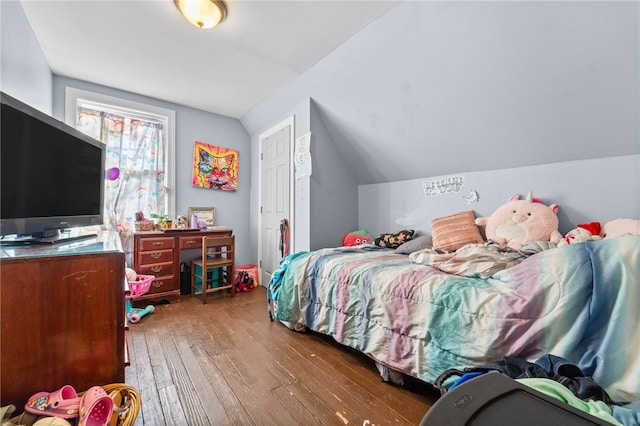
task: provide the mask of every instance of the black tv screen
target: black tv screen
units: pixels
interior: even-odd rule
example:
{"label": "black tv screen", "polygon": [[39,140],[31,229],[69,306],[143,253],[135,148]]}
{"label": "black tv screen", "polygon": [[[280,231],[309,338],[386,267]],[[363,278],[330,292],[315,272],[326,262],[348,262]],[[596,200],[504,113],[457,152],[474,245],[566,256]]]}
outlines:
{"label": "black tv screen", "polygon": [[0,233],[4,236],[14,234],[30,234],[40,237],[53,236],[61,229],[103,224],[105,148],[104,144],[2,92],[0,140]]}

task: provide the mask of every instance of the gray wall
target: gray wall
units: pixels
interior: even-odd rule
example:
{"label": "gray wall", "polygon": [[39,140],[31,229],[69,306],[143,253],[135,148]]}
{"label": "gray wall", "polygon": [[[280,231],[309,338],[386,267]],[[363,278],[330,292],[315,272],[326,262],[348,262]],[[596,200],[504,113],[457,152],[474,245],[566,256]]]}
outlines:
{"label": "gray wall", "polygon": [[[65,87],[71,87],[168,109],[176,111],[175,169],[176,173],[176,213],[187,216],[188,207],[216,207],[217,224],[233,228],[236,236],[236,259],[239,264],[255,263],[250,246],[248,227],[250,213],[248,209],[251,186],[251,174],[252,162],[250,152],[249,137],[241,123],[235,119],[111,88],[64,77],[54,76],[53,83],[53,114],[63,121],[64,115]],[[193,187],[191,183],[192,170],[193,147],[195,140],[239,150],[239,167],[238,188],[237,192],[230,192]]]}
{"label": "gray wall", "polygon": [[310,104],[312,141],[311,150],[313,169],[310,179],[310,246],[312,250],[341,244],[345,234],[358,228],[358,212],[357,205],[354,201],[358,199],[358,186],[349,164],[344,161],[314,102]]}
{"label": "gray wall", "polygon": [[[272,123],[282,120],[291,109],[309,96],[313,99],[312,128],[318,116],[357,185],[393,183],[427,177],[490,171],[493,185],[483,190],[482,202],[488,202],[487,211],[503,202],[501,194],[533,191],[562,205],[560,216],[573,209],[583,213],[564,217],[565,228],[582,214],[598,218],[607,217],[618,207],[621,213],[638,216],[638,194],[631,193],[627,199],[613,197],[607,207],[596,197],[585,195],[581,200],[567,194],[590,192],[579,183],[609,173],[607,157],[640,155],[640,29],[639,2],[425,2],[403,1],[358,33],[300,77],[282,88],[241,118],[252,139]],[[532,183],[527,167],[592,159],[603,167],[572,168],[574,188],[564,187],[562,194]],[[360,190],[359,213],[360,221],[369,214],[398,218],[402,208],[412,209],[412,192],[401,183],[394,187],[403,201],[396,205],[376,196],[363,201]],[[349,212],[354,206],[320,182],[305,193],[313,207],[310,218],[330,216],[337,209]],[[634,179],[640,166],[634,161],[622,163],[617,171]],[[334,218],[336,230],[353,228],[349,213],[342,219]],[[323,224],[309,219],[312,239],[322,234]],[[313,161],[313,173],[330,168],[330,164]],[[310,246],[333,245],[324,239],[310,242]],[[380,223],[382,233],[393,224],[394,220]],[[524,167],[522,175],[512,170]],[[446,202],[440,209],[450,210]],[[431,202],[445,202],[443,197]]]}
{"label": "gray wall", "polygon": [[[218,224],[233,227],[236,238],[238,263],[255,263],[255,256],[250,247],[248,226],[250,213],[248,207],[250,203],[252,158],[248,134],[238,120],[177,105],[102,86],[58,76],[53,76],[19,2],[15,1],[1,1],[0,6],[2,29],[2,47],[1,58],[3,91],[59,119],[64,121],[64,89],[69,86],[169,109],[176,111],[176,211],[186,215],[189,206],[211,206],[216,207]],[[240,150],[240,160],[238,190],[233,193],[191,187],[191,171],[193,144],[196,140]]]}
{"label": "gray wall", "polygon": [[306,97],[302,102],[286,112],[279,120],[268,124],[257,134],[252,137],[252,157],[256,166],[252,172],[252,211],[257,213],[251,216],[251,244],[256,260],[258,255],[258,217],[259,205],[258,180],[259,136],[286,118],[294,116],[294,134],[295,140],[311,131],[311,152],[313,167],[311,176],[295,179],[295,188],[292,197],[294,201],[293,228],[291,251],[311,250],[329,246],[340,245],[345,233],[357,228],[358,222],[357,200],[358,194],[358,187],[349,167],[340,156],[335,143],[314,103],[312,99]]}
{"label": "gray wall", "polygon": [[[640,155],[574,161],[491,171],[463,173],[378,184],[362,185],[359,189],[359,224],[373,234],[396,232],[402,229],[414,229],[422,234],[431,235],[430,223],[432,219],[468,210],[474,210],[477,217],[490,215],[513,195],[520,194],[523,199],[530,190],[547,205],[557,203],[560,207],[558,214],[560,232],[564,235],[581,223],[599,222],[603,225],[608,221],[619,218],[640,218]],[[423,190],[423,182],[430,182],[453,177],[463,177],[465,183],[459,191],[426,196]],[[467,204],[464,198],[469,198],[472,190],[477,192],[480,200],[476,203]]]}
{"label": "gray wall", "polygon": [[25,15],[21,5],[18,1],[0,1],[0,47],[0,90],[46,113],[51,115],[52,103],[52,74],[45,57]]}
{"label": "gray wall", "polygon": [[[421,217],[423,206],[414,204],[415,186],[403,184],[408,180],[459,174],[475,178],[477,172],[488,171],[492,184],[481,189],[479,208],[487,215],[508,196],[533,189],[543,200],[561,204],[560,217],[565,228],[583,217],[601,221],[617,212],[638,216],[638,192],[624,198],[607,195],[607,204],[580,184],[608,174],[627,176],[620,188],[636,188],[640,147],[640,87],[638,2],[401,2],[308,71],[254,108],[240,121],[247,131],[244,135],[230,119],[151,99],[149,103],[178,111],[178,210],[208,202],[227,202],[229,215],[220,209],[220,222],[234,226],[239,238],[240,254],[253,264],[257,260],[258,176],[258,135],[289,116],[295,116],[295,138],[312,130],[313,177],[296,181],[295,249],[332,245],[322,238],[328,225],[320,219],[331,218],[338,245],[337,231],[367,226],[369,213],[381,216],[372,226],[384,233],[402,217]],[[53,78],[18,1],[0,2],[2,26],[2,90],[45,111],[62,115],[60,92],[66,78]],[[191,144],[197,139],[241,148],[239,191],[235,194],[210,194],[189,186]],[[552,180],[533,186],[529,166],[543,166],[565,161],[573,170],[561,192],[554,192]],[[342,170],[338,173],[346,182],[344,191],[333,191],[341,181],[328,178],[338,159],[345,163],[355,185],[360,185],[359,200],[350,196],[352,184]],[[460,200],[450,205],[444,196],[429,201],[429,214],[457,210]],[[378,181],[388,182],[401,198],[390,204],[383,187],[368,186]],[[106,94],[118,93],[133,101],[143,99],[132,94],[104,88]],[[572,167],[585,159],[595,159],[588,167]],[[633,161],[612,162],[607,158],[628,157]],[[353,211],[359,211],[359,224],[354,226]],[[90,89],[90,83],[76,82],[80,88]],[[315,153],[316,145],[327,151]]]}
{"label": "gray wall", "polygon": [[[310,250],[311,244],[311,204],[310,177],[303,177],[294,181],[294,218],[292,230],[293,236],[292,252],[304,250]],[[296,109],[294,126],[296,139],[311,131],[310,99],[306,98]],[[315,143],[313,134],[311,140],[312,151]]]}
{"label": "gray wall", "polygon": [[640,91],[640,3],[608,1],[593,2],[487,1],[402,1],[306,72],[246,114],[241,120],[250,134],[260,131],[266,123],[276,121],[284,110],[310,96],[316,104],[343,157],[360,185],[440,175],[461,171],[481,171],[565,161],[640,153],[640,103],[637,98]]}

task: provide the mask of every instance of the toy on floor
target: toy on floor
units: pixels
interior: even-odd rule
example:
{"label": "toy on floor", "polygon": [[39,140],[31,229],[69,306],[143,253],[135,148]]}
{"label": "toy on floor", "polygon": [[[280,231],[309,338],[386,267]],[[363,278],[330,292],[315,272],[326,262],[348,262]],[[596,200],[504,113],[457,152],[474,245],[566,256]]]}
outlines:
{"label": "toy on floor", "polygon": [[130,301],[148,292],[151,284],[156,277],[153,275],[139,275],[132,269],[126,267],[126,275],[128,282],[130,293],[125,296],[125,302],[127,317],[131,323],[137,323],[145,316],[154,312],[154,306],[149,305],[144,308],[133,308]]}
{"label": "toy on floor", "polygon": [[235,281],[235,292],[247,292],[253,290],[255,286],[254,280],[247,271],[240,271],[236,274]]}

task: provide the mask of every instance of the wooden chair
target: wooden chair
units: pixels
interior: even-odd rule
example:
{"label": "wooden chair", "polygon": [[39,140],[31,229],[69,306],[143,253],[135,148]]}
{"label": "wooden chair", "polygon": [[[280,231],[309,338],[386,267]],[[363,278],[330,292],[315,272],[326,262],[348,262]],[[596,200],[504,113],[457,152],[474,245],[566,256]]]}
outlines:
{"label": "wooden chair", "polygon": [[204,236],[202,243],[202,254],[201,258],[193,260],[191,266],[191,295],[195,296],[200,292],[202,304],[206,304],[206,295],[209,293],[230,289],[232,297],[235,293],[235,276],[234,272],[235,252],[235,236]]}

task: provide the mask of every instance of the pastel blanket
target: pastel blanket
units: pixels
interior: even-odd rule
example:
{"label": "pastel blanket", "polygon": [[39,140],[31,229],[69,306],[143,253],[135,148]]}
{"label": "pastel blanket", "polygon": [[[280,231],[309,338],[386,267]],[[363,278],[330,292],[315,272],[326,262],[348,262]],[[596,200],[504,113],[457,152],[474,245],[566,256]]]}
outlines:
{"label": "pastel blanket", "polygon": [[468,277],[450,274],[426,265],[412,263],[406,255],[395,254],[392,250],[366,246],[325,249],[301,254],[293,259],[278,281],[273,302],[276,318],[290,327],[294,325],[332,336],[337,342],[358,350],[380,363],[398,371],[431,383],[446,369],[499,363],[506,355],[533,361],[545,354],[556,354],[577,365],[588,375],[592,376],[617,401],[637,401],[640,394],[640,236],[629,236],[545,250],[487,278]]}
{"label": "pastel blanket", "polygon": [[473,243],[464,245],[454,252],[440,252],[433,248],[424,249],[410,254],[409,259],[413,262],[431,266],[447,273],[470,277],[488,278],[500,271],[516,265],[531,255],[550,248],[556,248],[555,244],[541,241],[527,244],[520,251],[504,245],[498,244],[492,241],[487,241],[483,243]]}

